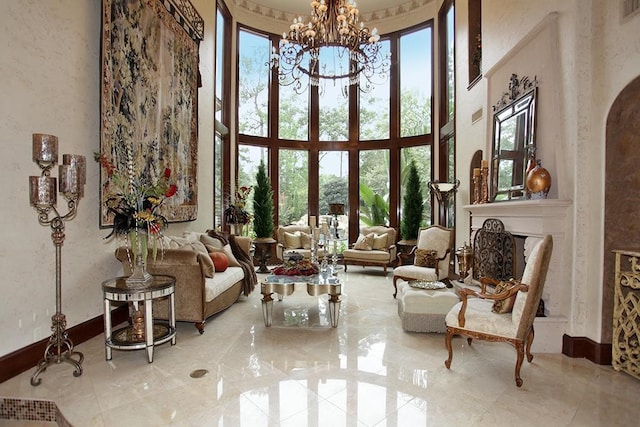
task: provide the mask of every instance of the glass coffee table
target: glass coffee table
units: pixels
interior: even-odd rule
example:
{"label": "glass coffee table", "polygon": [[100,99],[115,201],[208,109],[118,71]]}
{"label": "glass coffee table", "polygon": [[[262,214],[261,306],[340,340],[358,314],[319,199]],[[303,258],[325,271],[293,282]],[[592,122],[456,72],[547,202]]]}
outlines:
{"label": "glass coffee table", "polygon": [[309,296],[317,296],[325,294],[329,294],[329,311],[332,328],[336,328],[338,324],[340,305],[341,285],[339,279],[333,275],[331,271],[318,274],[305,276],[268,275],[261,281],[262,305],[263,315],[265,326],[270,327],[272,323],[273,293],[277,294],[280,301],[283,296],[292,295],[295,291],[304,288]]}

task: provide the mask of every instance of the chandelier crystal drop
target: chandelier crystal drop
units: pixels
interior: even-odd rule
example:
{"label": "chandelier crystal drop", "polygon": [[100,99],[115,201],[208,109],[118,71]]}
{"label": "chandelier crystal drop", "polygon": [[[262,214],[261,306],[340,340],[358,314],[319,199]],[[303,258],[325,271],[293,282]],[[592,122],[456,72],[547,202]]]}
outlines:
{"label": "chandelier crystal drop", "polygon": [[315,0],[311,2],[312,11],[308,22],[301,16],[293,20],[288,32],[284,32],[279,44],[279,52],[273,47],[270,64],[272,69],[278,69],[278,79],[281,86],[292,86],[296,93],[303,93],[309,85],[318,86],[323,93],[326,81],[333,81],[334,85],[340,84],[344,95],[348,94],[348,86],[357,84],[361,92],[370,92],[374,84],[384,82],[388,77],[390,62],[390,53],[383,54],[376,27],[370,30],[359,19],[359,11],[354,0]]}

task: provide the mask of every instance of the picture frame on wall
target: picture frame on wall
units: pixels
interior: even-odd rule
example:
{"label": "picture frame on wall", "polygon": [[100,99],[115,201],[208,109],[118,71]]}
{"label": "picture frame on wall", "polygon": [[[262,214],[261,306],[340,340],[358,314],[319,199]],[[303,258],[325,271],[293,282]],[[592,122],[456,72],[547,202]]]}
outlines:
{"label": "picture frame on wall", "polygon": [[[133,178],[143,177],[155,183],[169,168],[177,188],[175,195],[166,199],[160,208],[160,213],[170,222],[190,221],[197,219],[197,161],[199,62],[199,42],[203,39],[204,21],[188,0],[102,0],[101,65],[101,125],[100,154],[104,156],[120,171],[127,172],[131,166]],[[100,227],[111,227],[114,219],[104,204],[112,188],[109,175],[101,170],[100,183]]]}

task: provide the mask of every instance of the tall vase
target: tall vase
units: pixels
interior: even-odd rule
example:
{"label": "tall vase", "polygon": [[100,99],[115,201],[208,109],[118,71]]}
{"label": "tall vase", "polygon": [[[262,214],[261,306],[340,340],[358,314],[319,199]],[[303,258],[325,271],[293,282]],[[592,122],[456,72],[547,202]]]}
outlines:
{"label": "tall vase", "polygon": [[148,286],[152,282],[153,278],[146,270],[148,250],[148,238],[147,231],[143,229],[135,229],[129,232],[129,239],[131,244],[131,248],[134,255],[132,270],[132,274],[125,281],[127,286],[131,288],[140,288]]}

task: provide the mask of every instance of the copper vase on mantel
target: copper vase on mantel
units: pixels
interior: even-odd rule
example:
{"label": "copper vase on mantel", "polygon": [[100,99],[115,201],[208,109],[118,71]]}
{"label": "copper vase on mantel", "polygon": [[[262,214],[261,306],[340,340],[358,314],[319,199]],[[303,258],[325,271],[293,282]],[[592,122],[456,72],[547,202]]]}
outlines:
{"label": "copper vase on mantel", "polygon": [[551,176],[548,170],[542,167],[540,159],[538,159],[535,166],[527,173],[526,182],[526,188],[530,199],[534,200],[541,199],[546,199],[551,186]]}

